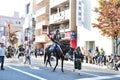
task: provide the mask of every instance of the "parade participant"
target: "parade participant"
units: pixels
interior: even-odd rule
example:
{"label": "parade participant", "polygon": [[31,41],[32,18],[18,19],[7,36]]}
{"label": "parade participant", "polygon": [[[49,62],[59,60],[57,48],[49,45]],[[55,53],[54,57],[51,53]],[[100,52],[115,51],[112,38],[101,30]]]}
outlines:
{"label": "parade participant", "polygon": [[61,39],[60,31],[57,29],[55,33],[51,39],[50,35],[46,35],[54,42],[54,44],[50,49],[50,51],[55,52],[55,51],[57,47],[57,43],[58,45]]}
{"label": "parade participant", "polygon": [[22,63],[23,62],[23,58],[24,56],[25,50],[23,46],[24,45],[20,45],[17,52],[18,52],[18,55],[19,63]]}
{"label": "parade participant", "polygon": [[1,45],[0,50],[0,58],[1,66],[1,70],[4,70],[4,61],[5,51],[4,44],[2,42],[0,45]]}
{"label": "parade participant", "polygon": [[31,63],[31,57],[32,49],[30,44],[26,50],[25,59],[24,65],[25,64],[26,64],[27,61],[29,61],[29,66]]}
{"label": "parade participant", "polygon": [[79,74],[80,75],[81,66],[81,62],[82,62],[84,57],[81,51],[80,47],[78,47],[74,50],[73,54],[74,66],[73,73],[75,70],[76,69],[80,70],[79,71],[78,75]]}

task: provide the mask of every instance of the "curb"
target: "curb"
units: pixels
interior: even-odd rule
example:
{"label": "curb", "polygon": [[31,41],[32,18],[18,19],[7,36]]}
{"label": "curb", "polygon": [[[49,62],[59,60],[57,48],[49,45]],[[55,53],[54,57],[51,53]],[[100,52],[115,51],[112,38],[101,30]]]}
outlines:
{"label": "curb", "polygon": [[[107,66],[103,66],[105,65],[101,66],[97,65],[88,63],[84,63],[83,61],[82,66],[87,66],[91,67],[104,69],[108,69]],[[72,64],[73,66],[74,62],[72,61],[65,61],[65,63]]]}

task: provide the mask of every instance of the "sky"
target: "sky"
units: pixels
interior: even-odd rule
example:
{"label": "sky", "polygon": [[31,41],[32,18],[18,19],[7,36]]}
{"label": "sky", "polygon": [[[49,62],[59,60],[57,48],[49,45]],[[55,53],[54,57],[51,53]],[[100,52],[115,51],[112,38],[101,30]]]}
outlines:
{"label": "sky", "polygon": [[21,17],[25,15],[25,5],[27,0],[0,0],[0,15],[9,16],[13,16],[15,11],[18,12],[19,12],[19,14]]}

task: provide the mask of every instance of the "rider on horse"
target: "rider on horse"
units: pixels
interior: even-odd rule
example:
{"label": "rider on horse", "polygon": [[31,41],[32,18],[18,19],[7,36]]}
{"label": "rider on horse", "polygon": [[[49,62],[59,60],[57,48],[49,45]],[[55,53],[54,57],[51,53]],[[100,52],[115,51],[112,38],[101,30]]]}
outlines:
{"label": "rider on horse", "polygon": [[55,33],[52,38],[48,35],[47,35],[54,43],[54,44],[50,49],[50,51],[55,52],[57,47],[58,46],[61,39],[60,31],[57,29]]}

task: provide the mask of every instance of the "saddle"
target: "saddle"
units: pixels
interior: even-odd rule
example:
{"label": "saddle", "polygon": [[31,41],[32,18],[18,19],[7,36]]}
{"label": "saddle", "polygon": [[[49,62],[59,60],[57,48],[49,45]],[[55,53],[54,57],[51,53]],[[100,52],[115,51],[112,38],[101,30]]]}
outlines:
{"label": "saddle", "polygon": [[59,44],[55,43],[56,44],[51,45],[49,49],[49,51],[54,53],[55,51],[55,46],[57,51],[58,48],[60,52],[64,55],[62,50]]}

